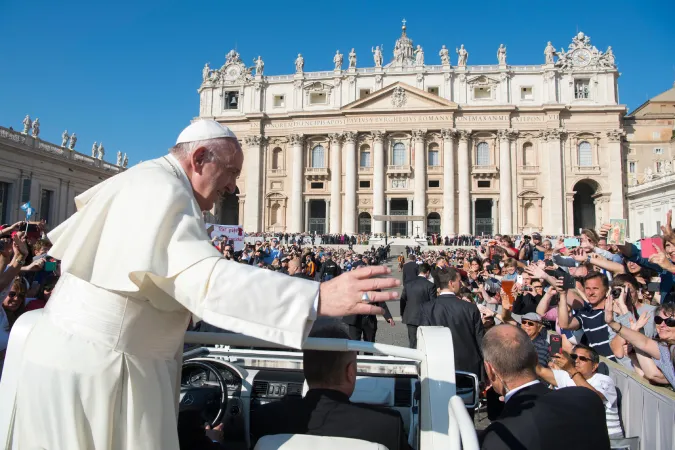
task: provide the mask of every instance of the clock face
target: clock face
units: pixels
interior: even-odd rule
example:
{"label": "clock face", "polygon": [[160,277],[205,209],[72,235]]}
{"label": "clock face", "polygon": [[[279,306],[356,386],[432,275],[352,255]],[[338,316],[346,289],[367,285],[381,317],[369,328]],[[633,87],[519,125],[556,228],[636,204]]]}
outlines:
{"label": "clock face", "polygon": [[241,73],[241,69],[237,66],[231,66],[227,71],[227,79],[229,80],[233,80],[237,79],[240,75]]}
{"label": "clock face", "polygon": [[578,49],[573,53],[572,58],[574,65],[583,67],[589,65],[591,58],[591,54],[589,50],[585,49]]}

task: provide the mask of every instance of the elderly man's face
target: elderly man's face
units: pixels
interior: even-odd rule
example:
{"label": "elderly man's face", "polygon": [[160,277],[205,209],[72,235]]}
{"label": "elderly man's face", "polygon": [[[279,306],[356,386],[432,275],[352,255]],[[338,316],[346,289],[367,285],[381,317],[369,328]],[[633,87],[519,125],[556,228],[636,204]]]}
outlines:
{"label": "elderly man's face", "polygon": [[198,147],[191,155],[192,174],[191,181],[195,197],[200,207],[204,212],[212,209],[215,203],[219,198],[227,193],[233,193],[236,188],[236,181],[241,172],[243,161],[243,153],[237,141],[230,138],[223,138],[207,141],[208,145]]}

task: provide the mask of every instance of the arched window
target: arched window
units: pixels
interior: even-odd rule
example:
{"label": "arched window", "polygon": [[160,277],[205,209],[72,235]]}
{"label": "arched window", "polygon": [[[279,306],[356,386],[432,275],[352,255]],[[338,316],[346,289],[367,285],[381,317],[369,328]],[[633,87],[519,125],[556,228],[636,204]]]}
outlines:
{"label": "arched window", "polygon": [[581,167],[589,167],[593,166],[593,162],[592,147],[590,143],[586,141],[584,141],[578,144],[578,165]]}
{"label": "arched window", "polygon": [[283,165],[282,164],[282,152],[281,148],[277,147],[273,149],[272,158],[272,169],[281,169]]}
{"label": "arched window", "polygon": [[489,145],[485,142],[481,142],[477,145],[476,158],[476,166],[487,166],[490,164]]}
{"label": "arched window", "polygon": [[371,156],[370,147],[367,145],[362,145],[360,151],[360,167],[371,167]]}
{"label": "arched window", "polygon": [[537,226],[536,213],[535,207],[536,208],[532,202],[529,202],[524,205],[524,216],[525,226]]}
{"label": "arched window", "polygon": [[522,152],[523,150],[522,157],[522,165],[526,167],[531,166],[535,166],[534,155],[534,151],[533,144],[528,142],[523,145]]}
{"label": "arched window", "polygon": [[311,156],[311,168],[325,168],[325,151],[323,146],[317,145],[312,149]]}
{"label": "arched window", "polygon": [[427,165],[430,166],[440,166],[439,148],[438,144],[434,143],[433,143],[429,145],[428,152],[428,161]]}
{"label": "arched window", "polygon": [[404,143],[396,142],[393,147],[393,153],[392,164],[396,166],[401,166],[405,164],[405,157],[406,149]]}
{"label": "arched window", "polygon": [[271,225],[278,225],[280,221],[279,220],[279,213],[280,205],[276,202],[271,208],[270,215],[270,219]]}

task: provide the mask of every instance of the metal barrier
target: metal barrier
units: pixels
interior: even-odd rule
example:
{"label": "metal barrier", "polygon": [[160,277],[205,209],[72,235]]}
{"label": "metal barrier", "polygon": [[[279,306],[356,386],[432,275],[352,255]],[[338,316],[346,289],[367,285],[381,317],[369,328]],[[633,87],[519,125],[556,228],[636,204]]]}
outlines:
{"label": "metal barrier", "polygon": [[621,413],[626,437],[640,436],[640,450],[675,450],[675,392],[669,389],[650,385],[647,381],[620,365],[603,358],[610,370],[609,376],[613,379],[621,394]]}

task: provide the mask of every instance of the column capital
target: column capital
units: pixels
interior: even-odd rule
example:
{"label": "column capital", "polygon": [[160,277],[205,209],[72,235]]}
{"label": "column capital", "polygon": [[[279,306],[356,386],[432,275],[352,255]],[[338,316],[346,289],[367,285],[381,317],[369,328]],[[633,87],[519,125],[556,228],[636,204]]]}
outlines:
{"label": "column capital", "polygon": [[330,133],[329,136],[331,143],[331,145],[334,145],[339,144],[343,137],[342,133]]}
{"label": "column capital", "polygon": [[381,142],[385,139],[386,135],[386,132],[384,131],[376,130],[371,132],[371,136],[372,136],[374,142]]}
{"label": "column capital", "polygon": [[459,139],[462,141],[467,141],[471,138],[472,130],[468,129],[460,129],[462,130],[458,130]]}
{"label": "column capital", "polygon": [[567,135],[567,130],[563,128],[557,128],[553,129],[543,130],[543,136],[546,141],[551,141],[560,140],[566,133]]}
{"label": "column capital", "polygon": [[607,137],[610,142],[620,142],[622,139],[626,134],[625,130],[620,129],[616,129],[614,130],[610,130],[606,132]]}
{"label": "column capital", "polygon": [[504,140],[506,141],[516,139],[518,135],[518,131],[517,131],[513,129],[501,129],[503,130],[498,130],[498,136],[500,140]]}
{"label": "column capital", "polygon": [[352,131],[347,131],[342,134],[345,143],[352,143],[356,141],[357,137],[357,133]]}
{"label": "column capital", "polygon": [[292,146],[293,145],[302,145],[304,141],[304,135],[300,134],[292,134],[290,135],[289,136],[289,140]]}
{"label": "column capital", "polygon": [[251,135],[253,136],[248,136],[244,137],[244,141],[247,146],[254,146],[256,147],[266,143],[267,139],[266,137],[259,135]]}
{"label": "column capital", "polygon": [[441,132],[442,137],[444,140],[453,139],[457,137],[458,133],[457,129],[451,128],[447,129],[442,129]]}
{"label": "column capital", "polygon": [[423,130],[420,129],[416,130],[412,130],[412,134],[414,142],[424,142],[426,135],[426,130]]}

